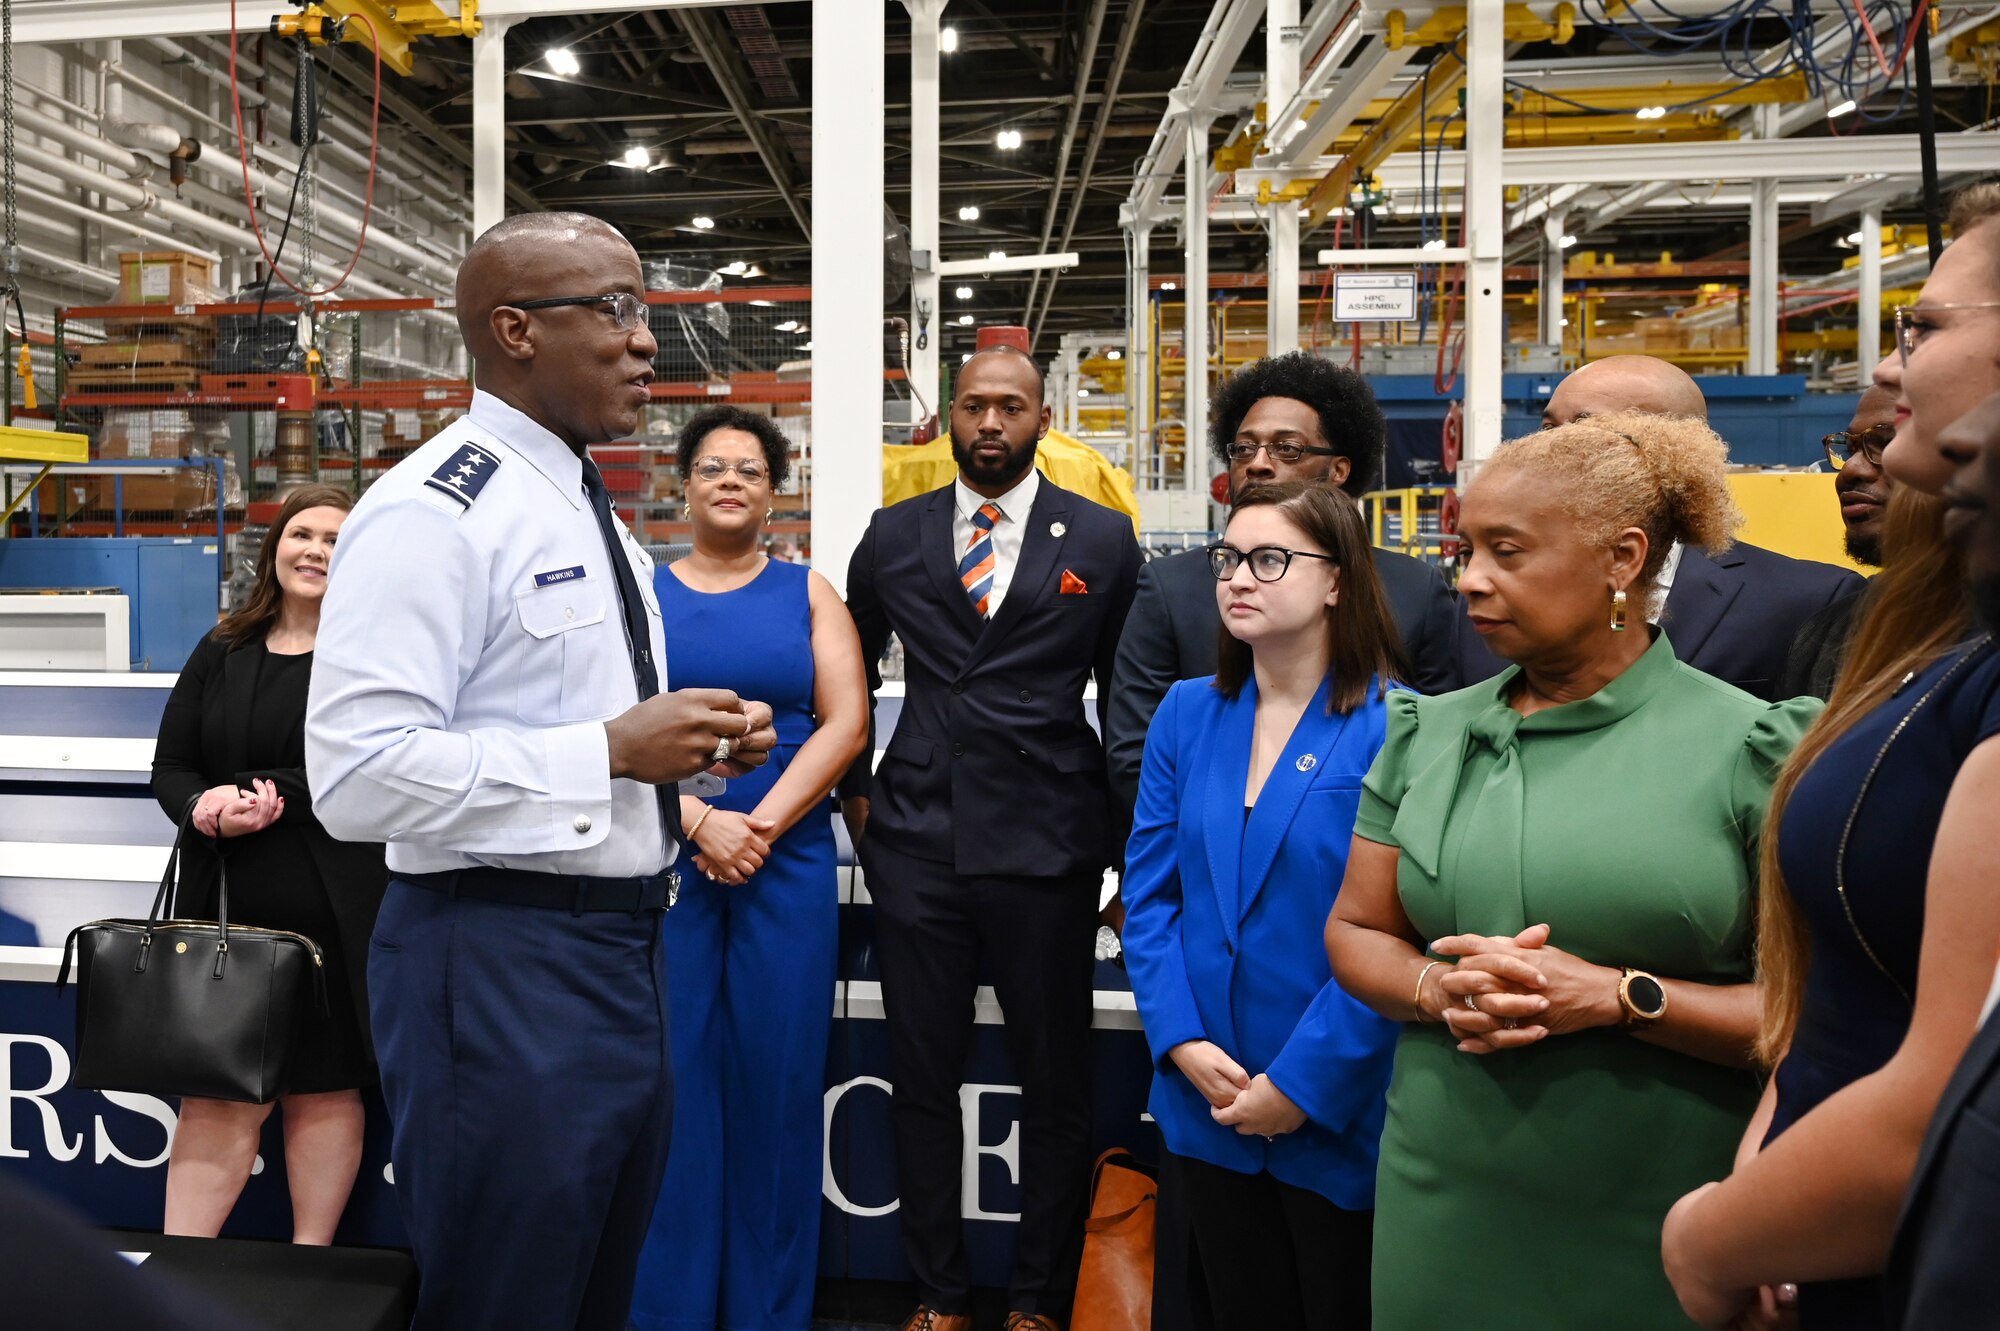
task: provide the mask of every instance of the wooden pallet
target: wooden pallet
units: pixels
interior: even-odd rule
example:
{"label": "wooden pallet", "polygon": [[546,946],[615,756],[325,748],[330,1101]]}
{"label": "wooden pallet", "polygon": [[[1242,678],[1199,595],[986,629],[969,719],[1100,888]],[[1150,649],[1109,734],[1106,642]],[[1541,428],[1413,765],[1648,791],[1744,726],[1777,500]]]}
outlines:
{"label": "wooden pallet", "polygon": [[199,366],[167,363],[141,363],[133,365],[78,367],[70,370],[65,377],[65,389],[70,392],[120,390],[162,392],[193,392],[198,388],[201,375]]}
{"label": "wooden pallet", "polygon": [[212,353],[206,348],[194,346],[184,341],[161,339],[147,339],[135,341],[109,342],[83,345],[80,349],[80,359],[83,366],[98,367],[161,366],[205,366]]}
{"label": "wooden pallet", "polygon": [[218,321],[210,316],[178,316],[164,311],[158,315],[148,315],[142,318],[105,319],[101,323],[106,339],[115,342],[126,342],[168,339],[197,344],[204,342],[212,344]]}

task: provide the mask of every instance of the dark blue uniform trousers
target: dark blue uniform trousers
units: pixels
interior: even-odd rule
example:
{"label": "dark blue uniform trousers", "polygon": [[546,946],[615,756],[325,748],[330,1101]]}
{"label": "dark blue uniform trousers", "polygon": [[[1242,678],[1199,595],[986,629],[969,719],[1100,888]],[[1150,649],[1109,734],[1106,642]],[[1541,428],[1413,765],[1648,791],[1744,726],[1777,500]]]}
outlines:
{"label": "dark blue uniform trousers", "polygon": [[660,911],[584,914],[445,896],[392,879],[374,931],[369,960],[370,1005],[383,1089],[392,1122],[394,1182],[421,1276],[416,1331],[622,1331],[630,1305],[636,1265],[667,1157],[673,1098]]}

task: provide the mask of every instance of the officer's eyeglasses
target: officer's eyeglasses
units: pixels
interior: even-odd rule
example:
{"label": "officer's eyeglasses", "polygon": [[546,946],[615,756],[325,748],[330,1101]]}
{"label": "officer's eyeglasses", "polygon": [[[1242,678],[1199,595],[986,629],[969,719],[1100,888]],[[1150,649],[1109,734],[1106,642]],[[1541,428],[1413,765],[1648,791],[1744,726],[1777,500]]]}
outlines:
{"label": "officer's eyeglasses", "polygon": [[1881,423],[1857,432],[1835,432],[1823,436],[1821,443],[1830,467],[1839,472],[1858,452],[1870,465],[1879,467],[1882,462],[1883,451],[1895,435],[1895,426],[1891,423]]}
{"label": "officer's eyeglasses", "polygon": [[1926,335],[1938,326],[1931,316],[1937,312],[2000,309],[2000,302],[1946,303],[1897,307],[1894,313],[1894,333],[1900,361],[1905,366]]}
{"label": "officer's eyeglasses", "polygon": [[1229,444],[1225,451],[1229,461],[1249,461],[1262,449],[1272,461],[1288,464],[1297,463],[1304,455],[1337,456],[1337,450],[1330,447],[1312,446],[1290,441],[1267,443],[1239,440]]}
{"label": "officer's eyeglasses", "polygon": [[629,292],[616,292],[599,295],[558,297],[508,303],[509,307],[524,310],[532,310],[573,306],[597,305],[603,308],[619,331],[631,331],[644,322],[645,304],[642,298]]}
{"label": "officer's eyeglasses", "polygon": [[714,456],[708,456],[698,460],[693,469],[693,474],[706,482],[719,482],[726,473],[734,471],[745,484],[756,485],[767,479],[768,470],[764,462],[757,460],[727,460]]}
{"label": "officer's eyeglasses", "polygon": [[1217,581],[1227,581],[1247,561],[1254,579],[1263,583],[1273,583],[1284,577],[1295,557],[1303,557],[1338,564],[1337,560],[1330,556],[1273,546],[1258,546],[1246,552],[1219,541],[1206,547],[1210,568]]}

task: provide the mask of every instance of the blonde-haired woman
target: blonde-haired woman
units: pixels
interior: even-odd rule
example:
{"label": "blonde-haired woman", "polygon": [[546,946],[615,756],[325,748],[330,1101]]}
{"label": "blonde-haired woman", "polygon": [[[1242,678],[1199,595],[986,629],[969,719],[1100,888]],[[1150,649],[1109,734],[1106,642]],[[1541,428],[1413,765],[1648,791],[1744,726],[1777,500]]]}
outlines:
{"label": "blonde-haired woman", "polygon": [[1826,712],[1801,743],[1775,788],[1760,918],[1761,1052],[1777,1066],[1732,1178],[1677,1205],[1663,1236],[1665,1263],[1690,1315],[1720,1327],[1773,1300],[1758,1288],[1796,1281],[1802,1331],[1866,1331],[1891,1325],[1878,1280],[1928,1120],[1975,1028],[2000,942],[2000,856],[1990,825],[2000,795],[2000,654],[1990,633],[1975,632],[1961,556],[1944,540],[1939,492],[1953,470],[1938,441],[1954,420],[2000,389],[2000,185],[1979,186],[1958,197],[1951,217],[1954,240],[1898,326],[1898,351],[1876,369],[1877,382],[1897,391],[1897,434],[1884,452],[1884,467],[1899,484],[1886,518],[1883,571],[1872,590]]}
{"label": "blonde-haired woman", "polygon": [[[1514,666],[1492,681],[1436,698],[1391,694],[1386,743],[1366,782],[1347,873],[1325,936],[1334,975],[1351,994],[1402,1023],[1381,1150],[1374,1254],[1375,1326],[1383,1331],[1426,1331],[1460,1321],[1473,1297],[1487,1331],[1553,1327],[1686,1328],[1658,1262],[1657,1228],[1678,1195],[1727,1163],[1756,1102],[1751,936],[1758,830],[1777,768],[1820,704],[1814,699],[1770,705],[1679,662],[1646,613],[1672,542],[1721,549],[1740,520],[1726,490],[1724,445],[1699,422],[1626,413],[1593,417],[1505,445],[1466,493],[1462,526],[1472,554],[1460,583],[1474,628]],[[1502,1273],[1504,1286],[1478,1297],[1479,1269]]]}

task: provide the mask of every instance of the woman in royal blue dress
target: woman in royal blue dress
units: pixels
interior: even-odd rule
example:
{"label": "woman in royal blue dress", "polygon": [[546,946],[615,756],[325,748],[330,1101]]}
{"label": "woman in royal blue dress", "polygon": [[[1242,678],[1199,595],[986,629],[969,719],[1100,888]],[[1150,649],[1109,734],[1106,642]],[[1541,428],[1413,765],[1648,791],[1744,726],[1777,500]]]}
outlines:
{"label": "woman in royal blue dress", "polygon": [[698,412],[681,430],[678,455],[695,550],[656,573],[672,688],[723,687],[772,705],[779,742],[769,762],[710,800],[681,797],[682,827],[696,853],[665,927],[676,1095],[672,1150],[641,1265],[630,1322],[641,1331],[806,1331],[811,1318],[821,1204],[823,1072],[836,978],[836,854],[829,793],[867,740],[868,704],[859,635],[836,590],[811,569],[768,558],[761,546],[774,490],[788,475],[790,444],[773,420],[731,405]]}

